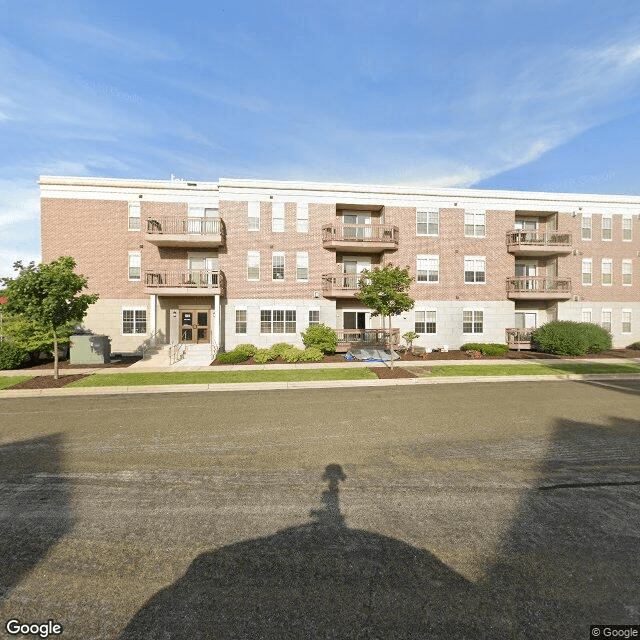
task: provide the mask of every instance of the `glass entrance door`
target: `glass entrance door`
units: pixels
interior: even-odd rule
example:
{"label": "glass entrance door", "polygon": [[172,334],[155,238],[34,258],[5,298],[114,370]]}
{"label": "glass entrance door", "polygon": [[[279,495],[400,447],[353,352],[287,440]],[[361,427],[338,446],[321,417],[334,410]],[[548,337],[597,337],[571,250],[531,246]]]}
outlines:
{"label": "glass entrance door", "polygon": [[190,311],[180,311],[180,334],[182,343],[203,343],[209,341],[209,311]]}

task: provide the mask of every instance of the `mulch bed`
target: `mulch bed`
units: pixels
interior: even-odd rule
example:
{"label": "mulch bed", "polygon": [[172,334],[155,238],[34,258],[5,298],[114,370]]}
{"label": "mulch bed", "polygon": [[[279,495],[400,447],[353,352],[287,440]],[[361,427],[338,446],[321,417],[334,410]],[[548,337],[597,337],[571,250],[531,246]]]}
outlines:
{"label": "mulch bed", "polygon": [[[67,360],[59,360],[59,369],[71,370],[75,369],[100,368],[123,368],[128,367],[132,364],[140,360],[141,356],[124,356],[117,359],[113,359],[110,364],[72,364]],[[21,370],[53,370],[54,365],[53,360],[46,360],[34,365],[27,365],[22,367]]]}
{"label": "mulch bed", "polygon": [[416,374],[404,368],[393,365],[395,366],[392,368],[386,366],[378,367],[369,367],[372,372],[376,374],[379,379],[391,379],[410,378],[417,377]]}
{"label": "mulch bed", "polygon": [[70,383],[87,377],[90,374],[69,374],[65,375],[61,375],[56,381],[53,376],[41,375],[35,376],[32,378],[14,385],[8,388],[13,390],[18,389],[47,389],[62,388]]}

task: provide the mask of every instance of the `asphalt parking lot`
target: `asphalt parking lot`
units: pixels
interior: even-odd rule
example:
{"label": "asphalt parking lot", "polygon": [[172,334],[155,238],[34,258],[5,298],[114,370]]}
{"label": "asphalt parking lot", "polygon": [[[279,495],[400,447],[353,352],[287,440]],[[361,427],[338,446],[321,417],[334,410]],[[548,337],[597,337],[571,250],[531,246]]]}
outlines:
{"label": "asphalt parking lot", "polygon": [[0,399],[0,621],[52,621],[63,625],[63,640],[211,638],[589,638],[589,624],[640,624],[640,458],[640,382],[616,380],[596,382],[475,383],[421,387],[338,389]]}

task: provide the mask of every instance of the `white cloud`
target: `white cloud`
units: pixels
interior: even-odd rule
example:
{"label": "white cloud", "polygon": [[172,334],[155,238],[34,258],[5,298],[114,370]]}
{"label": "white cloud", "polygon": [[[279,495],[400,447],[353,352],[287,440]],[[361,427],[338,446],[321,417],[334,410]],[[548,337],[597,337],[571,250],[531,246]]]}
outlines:
{"label": "white cloud", "polygon": [[13,268],[13,264],[18,261],[22,261],[25,266],[32,261],[39,263],[41,262],[41,255],[38,253],[26,253],[18,251],[2,249],[0,252],[0,277],[14,277],[18,274]]}

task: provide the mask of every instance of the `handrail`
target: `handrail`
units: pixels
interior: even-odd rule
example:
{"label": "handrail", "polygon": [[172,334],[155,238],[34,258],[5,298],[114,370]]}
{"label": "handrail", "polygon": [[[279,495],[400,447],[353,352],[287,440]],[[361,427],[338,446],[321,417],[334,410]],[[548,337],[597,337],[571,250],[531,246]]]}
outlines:
{"label": "handrail", "polygon": [[322,238],[323,242],[339,241],[358,242],[390,242],[396,244],[399,242],[399,230],[398,226],[378,224],[347,224],[343,225],[329,224],[322,227]]}
{"label": "handrail", "polygon": [[336,329],[338,340],[338,344],[353,343],[357,343],[369,346],[378,345],[383,345],[394,346],[399,344],[400,336],[398,327],[389,329]]}
{"label": "handrail", "polygon": [[172,343],[169,348],[169,365],[172,365],[179,361],[183,359],[186,351],[186,345],[179,343]]}
{"label": "handrail", "polygon": [[507,292],[565,292],[570,293],[571,289],[571,278],[566,278],[539,276],[516,276],[507,278]]}
{"label": "handrail", "polygon": [[225,281],[224,274],[221,270],[204,270],[193,269],[184,271],[145,271],[145,283],[147,287],[161,288],[166,287],[205,288],[214,289],[218,288],[223,289]]}
{"label": "handrail", "polygon": [[221,218],[217,217],[210,218],[206,217],[184,217],[180,218],[164,217],[151,217],[146,219],[146,231],[148,234],[161,235],[225,235],[225,226]]}
{"label": "handrail", "polygon": [[569,247],[572,243],[572,233],[554,231],[550,232],[518,231],[509,231],[507,234],[507,244],[530,245],[553,246],[558,246]]}
{"label": "handrail", "polygon": [[142,359],[145,359],[147,352],[158,344],[157,339],[162,333],[160,329],[157,329],[153,334],[143,341],[142,345],[140,346],[140,350],[142,354]]}

